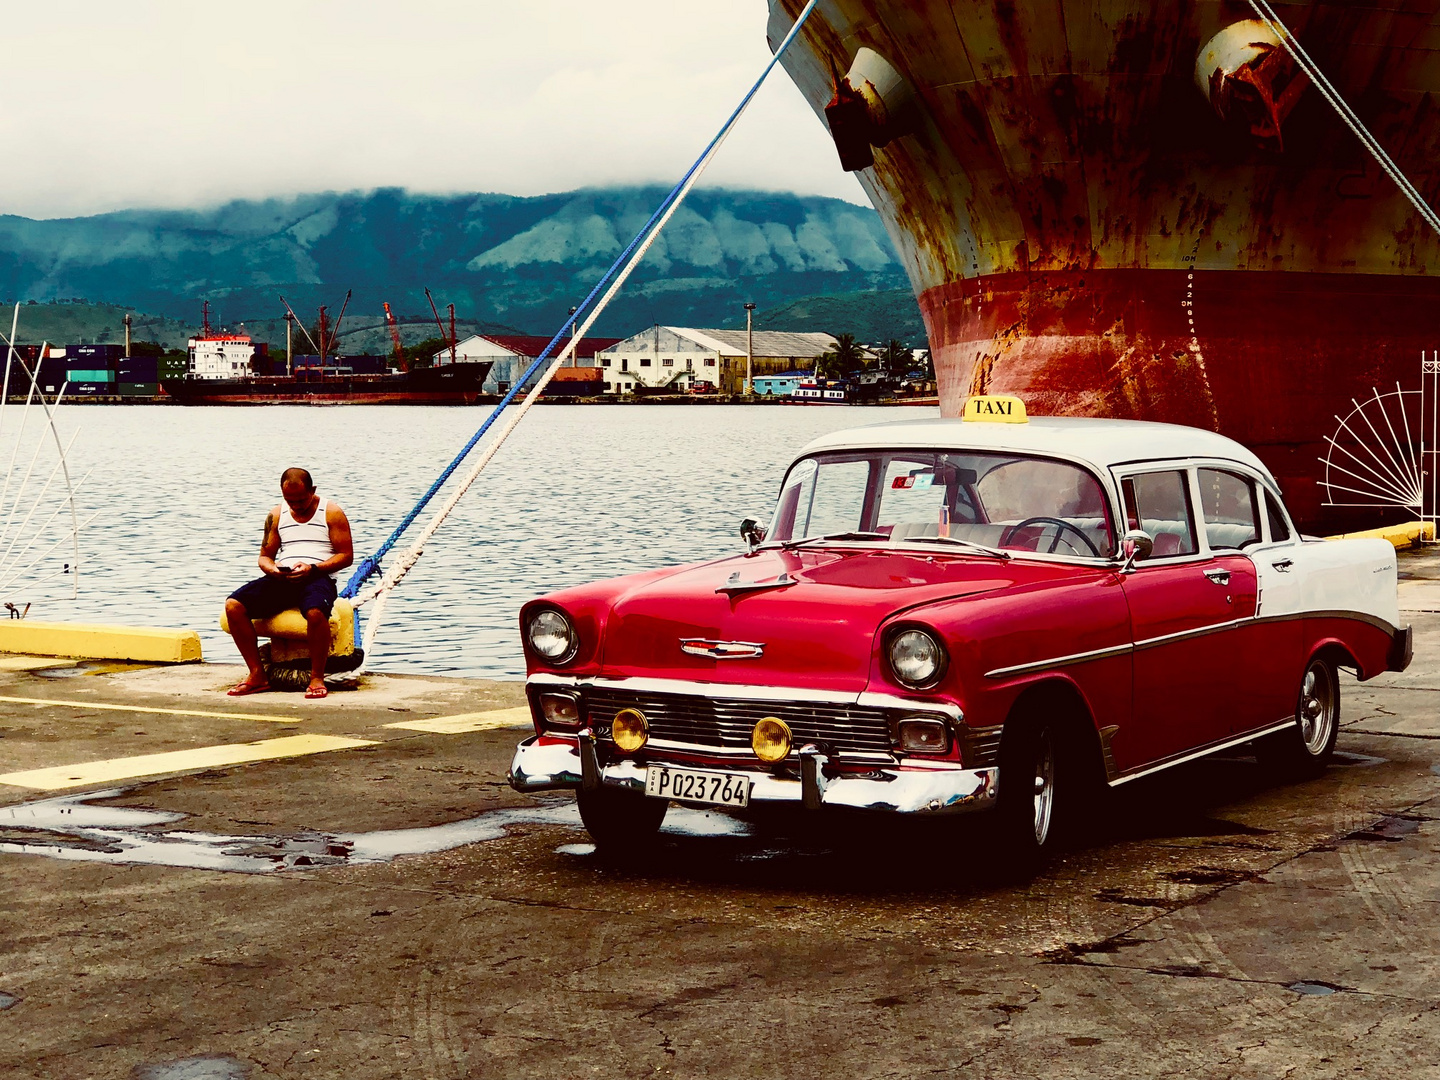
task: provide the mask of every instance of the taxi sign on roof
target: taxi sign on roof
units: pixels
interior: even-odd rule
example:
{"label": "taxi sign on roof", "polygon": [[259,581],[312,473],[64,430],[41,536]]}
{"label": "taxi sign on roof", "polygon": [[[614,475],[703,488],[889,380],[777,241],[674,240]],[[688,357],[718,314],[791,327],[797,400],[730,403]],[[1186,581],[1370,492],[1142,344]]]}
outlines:
{"label": "taxi sign on roof", "polygon": [[1012,396],[972,396],[966,401],[963,413],[963,420],[969,422],[981,422],[1023,424],[1028,422],[1025,405],[1020,399]]}

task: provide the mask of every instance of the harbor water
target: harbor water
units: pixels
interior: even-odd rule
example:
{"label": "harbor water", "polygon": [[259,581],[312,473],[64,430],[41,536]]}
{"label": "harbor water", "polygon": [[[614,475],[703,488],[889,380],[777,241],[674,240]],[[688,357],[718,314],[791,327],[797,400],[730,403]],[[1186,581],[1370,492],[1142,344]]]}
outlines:
{"label": "harbor water", "polygon": [[[785,467],[797,449],[820,434],[847,427],[939,415],[929,407],[546,406],[533,409],[451,516],[388,604],[372,667],[386,671],[505,678],[524,676],[516,613],[523,602],[548,590],[661,566],[708,559],[744,549],[736,528],[747,514],[768,519]],[[200,632],[207,660],[238,662],[238,654],[217,623],[225,595],[257,573],[256,562],[266,512],[278,502],[278,475],[292,464],[310,469],[322,494],[335,498],[351,516],[358,556],[373,551],[488,414],[476,408],[91,406],[61,409],[61,429],[79,429],[70,457],[73,475],[90,474],[77,498],[83,519],[97,515],[81,534],[78,600],[47,585],[32,597],[18,584],[1,600],[32,604],[30,618],[194,628]]]}

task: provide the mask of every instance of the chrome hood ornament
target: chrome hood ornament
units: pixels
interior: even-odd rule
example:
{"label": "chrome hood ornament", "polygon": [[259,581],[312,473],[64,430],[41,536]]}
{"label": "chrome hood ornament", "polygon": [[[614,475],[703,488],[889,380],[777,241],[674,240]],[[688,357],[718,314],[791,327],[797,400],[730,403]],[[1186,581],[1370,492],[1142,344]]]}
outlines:
{"label": "chrome hood ornament", "polygon": [[719,660],[732,659],[759,658],[763,656],[764,643],[713,640],[693,638],[680,640],[681,651],[687,654],[706,657]]}

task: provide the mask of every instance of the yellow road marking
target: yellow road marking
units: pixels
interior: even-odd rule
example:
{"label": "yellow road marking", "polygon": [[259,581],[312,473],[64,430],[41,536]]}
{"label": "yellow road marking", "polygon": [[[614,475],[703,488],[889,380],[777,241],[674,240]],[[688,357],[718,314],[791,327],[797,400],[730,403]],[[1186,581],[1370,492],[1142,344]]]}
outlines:
{"label": "yellow road marking", "polygon": [[452,716],[390,723],[382,726],[391,729],[399,729],[444,734],[465,733],[492,729],[529,727],[532,723],[530,709],[526,707],[462,714]]}
{"label": "yellow road marking", "polygon": [[8,654],[0,656],[0,670],[9,671],[19,671],[40,670],[50,668],[75,666],[75,659],[47,658]]}
{"label": "yellow road marking", "polygon": [[219,745],[193,749],[89,762],[74,765],[0,774],[0,784],[43,790],[54,790],[171,773],[187,772],[232,765],[373,745],[375,741],[319,735],[299,735],[239,744]]}
{"label": "yellow road marking", "polygon": [[299,722],[303,717],[195,710],[86,701],[49,699],[9,696],[0,696],[0,702],[46,706],[69,707],[93,710],[102,710],[231,719],[284,723]]}

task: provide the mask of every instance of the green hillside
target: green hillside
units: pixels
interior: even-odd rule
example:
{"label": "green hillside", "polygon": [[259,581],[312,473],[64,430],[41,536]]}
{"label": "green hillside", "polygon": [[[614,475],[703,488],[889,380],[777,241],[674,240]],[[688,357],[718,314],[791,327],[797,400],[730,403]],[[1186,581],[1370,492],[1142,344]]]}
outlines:
{"label": "green hillside", "polygon": [[[167,348],[185,348],[187,338],[198,332],[198,328],[168,317],[143,313],[113,304],[93,303],[82,299],[40,302],[28,301],[21,304],[17,332],[17,344],[38,344],[46,342],[55,344],[124,343],[123,317],[128,312],[132,315],[132,340],[157,342]],[[7,301],[0,315],[4,333],[8,336],[14,299]]]}
{"label": "green hillside", "polygon": [[[380,325],[382,301],[414,324],[405,337],[429,336],[428,285],[442,311],[451,302],[468,326],[517,327],[539,335],[559,328],[569,308],[586,296],[666,192],[658,187],[612,187],[527,197],[493,194],[427,195],[392,189],[234,202],[206,210],[130,210],[82,218],[42,220],[0,215],[0,296],[45,302],[83,296],[97,302],[83,319],[66,303],[53,304],[69,321],[33,325],[32,332],[71,339],[119,338],[123,329],[111,313],[127,307],[171,320],[144,332],[174,343],[199,319],[202,301],[210,301],[213,325],[248,328],[262,340],[283,341],[282,294],[308,323],[323,303],[334,317],[347,289],[354,290],[346,326]],[[883,294],[904,287],[906,278],[875,211],[840,200],[769,192],[699,189],[692,194],[592,332],[621,337],[654,323],[717,327],[743,317],[743,303],[753,300],[766,313],[818,296]],[[346,349],[356,352],[383,349],[387,337],[382,329]],[[869,309],[877,304],[872,295],[856,302]]]}
{"label": "green hillside", "polygon": [[[914,347],[928,347],[927,336],[913,292],[906,288],[804,297],[754,313],[755,328],[806,332],[816,331],[834,334],[851,333],[861,342],[887,342],[897,339]],[[744,318],[728,323],[731,328],[744,328]]]}

